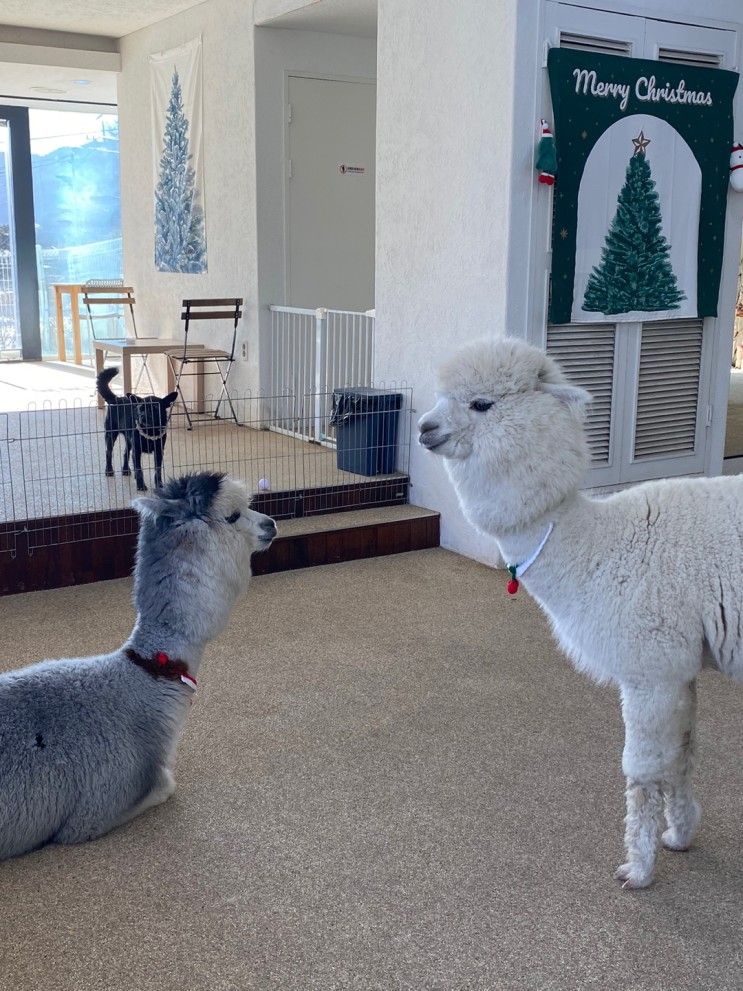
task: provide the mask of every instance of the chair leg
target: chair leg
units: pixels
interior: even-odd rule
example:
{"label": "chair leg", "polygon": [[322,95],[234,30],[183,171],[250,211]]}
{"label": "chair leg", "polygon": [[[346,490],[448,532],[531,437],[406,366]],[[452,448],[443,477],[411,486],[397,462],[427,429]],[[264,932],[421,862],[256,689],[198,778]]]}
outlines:
{"label": "chair leg", "polygon": [[148,362],[148,355],[145,354],[141,356],[142,361],[136,381],[133,388],[135,393],[136,392],[143,374],[146,374],[149,384],[151,392],[154,396],[155,392],[154,385],[150,374],[147,362]]}
{"label": "chair leg", "polygon": [[168,361],[171,381],[174,377],[174,388],[170,391],[176,391],[182,404],[187,421],[187,429],[192,431],[193,425],[187,403],[182,391],[180,383],[184,365],[183,360],[179,360],[179,366],[176,374],[174,367],[174,356],[168,354]]}
{"label": "chair leg", "polygon": [[215,361],[219,372],[222,383],[222,390],[214,414],[215,419],[219,419],[219,410],[225,398],[230,408],[231,414],[236,425],[240,426],[227,386],[227,382],[231,368],[231,361],[228,366],[226,374],[224,374],[219,361]]}

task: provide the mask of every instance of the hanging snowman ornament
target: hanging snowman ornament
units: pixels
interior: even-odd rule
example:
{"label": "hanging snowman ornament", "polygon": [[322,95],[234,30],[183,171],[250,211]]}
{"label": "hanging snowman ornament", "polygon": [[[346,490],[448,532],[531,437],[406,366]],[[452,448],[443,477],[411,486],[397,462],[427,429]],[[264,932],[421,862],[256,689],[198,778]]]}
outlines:
{"label": "hanging snowman ornament", "polygon": [[557,169],[557,160],[554,136],[546,119],[540,119],[540,137],[537,148],[535,160],[535,167],[538,173],[538,182],[547,185],[554,185]]}
{"label": "hanging snowman ornament", "polygon": [[730,161],[730,185],[736,191],[743,191],[743,145],[737,141],[732,147]]}

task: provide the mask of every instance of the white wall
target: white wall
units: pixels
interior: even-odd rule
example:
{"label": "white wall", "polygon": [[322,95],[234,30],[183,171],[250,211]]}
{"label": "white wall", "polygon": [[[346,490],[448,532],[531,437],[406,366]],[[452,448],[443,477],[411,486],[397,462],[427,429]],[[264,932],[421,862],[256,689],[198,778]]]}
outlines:
{"label": "white wall", "polygon": [[[371,39],[306,31],[260,27],[255,29],[256,111],[258,290],[262,339],[266,339],[270,325],[269,304],[285,304],[284,200],[285,184],[284,143],[287,99],[286,78],[288,72],[349,77],[376,78],[376,42]],[[269,355],[267,346],[263,351],[265,363]],[[268,382],[267,366],[264,370],[264,382]],[[319,299],[317,305],[328,305]]]}
{"label": "white wall", "polygon": [[[122,210],[125,279],[136,288],[139,331],[144,335],[182,338],[179,308],[182,297],[243,296],[247,300],[238,338],[249,341],[249,361],[238,359],[231,378],[237,393],[256,386],[258,366],[254,92],[252,1],[248,0],[210,0],[183,13],[131,34],[121,40],[122,71],[119,86]],[[204,113],[203,144],[208,273],[201,275],[158,273],[154,265],[154,178],[151,124],[151,106],[148,55],[171,48],[202,35]],[[225,330],[209,343],[229,345],[231,330]]]}
{"label": "white wall", "polygon": [[[434,404],[435,366],[465,341],[504,333],[507,292],[507,271],[516,18],[516,0],[469,0],[465,17],[460,5],[447,0],[380,0],[378,49],[377,212],[377,344],[376,359],[377,379],[406,380],[414,385],[414,403],[420,414]],[[442,511],[442,544],[491,563],[499,560],[494,545],[475,533],[462,517],[441,461],[421,449],[413,438],[411,454],[412,502]]]}

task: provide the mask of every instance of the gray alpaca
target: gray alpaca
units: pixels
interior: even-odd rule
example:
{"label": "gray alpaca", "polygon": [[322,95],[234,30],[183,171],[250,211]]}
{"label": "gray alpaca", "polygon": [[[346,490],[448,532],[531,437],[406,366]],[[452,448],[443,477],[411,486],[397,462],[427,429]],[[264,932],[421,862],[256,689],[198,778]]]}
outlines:
{"label": "gray alpaca", "polygon": [[50,843],[77,843],[98,837],[167,799],[175,788],[172,767],[204,647],[224,627],[233,604],[248,583],[252,551],[267,548],[277,533],[273,520],[250,509],[250,495],[241,484],[217,474],[198,474],[171,481],[155,494],[135,500],[141,521],[133,592],[138,615],[133,632],[123,647],[107,655],[44,662],[0,676],[0,859],[16,856]]}

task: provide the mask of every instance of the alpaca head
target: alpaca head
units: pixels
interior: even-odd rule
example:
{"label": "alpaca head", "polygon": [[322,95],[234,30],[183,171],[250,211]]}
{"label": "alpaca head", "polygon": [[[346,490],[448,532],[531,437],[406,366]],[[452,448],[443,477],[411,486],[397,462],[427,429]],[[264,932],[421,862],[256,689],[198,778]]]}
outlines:
{"label": "alpaca head", "polygon": [[140,617],[157,621],[171,628],[189,642],[202,643],[216,635],[225,623],[235,599],[245,588],[250,576],[250,558],[253,552],[266,549],[278,533],[273,519],[251,509],[251,495],[243,484],[219,474],[199,473],[167,481],[162,489],[132,502],[140,515],[140,529],[135,576],[135,600]]}
{"label": "alpaca head", "polygon": [[443,457],[466,515],[479,529],[494,533],[525,525],[550,510],[580,485],[588,460],[583,421],[591,395],[568,382],[553,359],[544,352],[515,338],[503,338],[466,346],[439,370],[439,402],[419,420],[419,442],[428,450]]}

